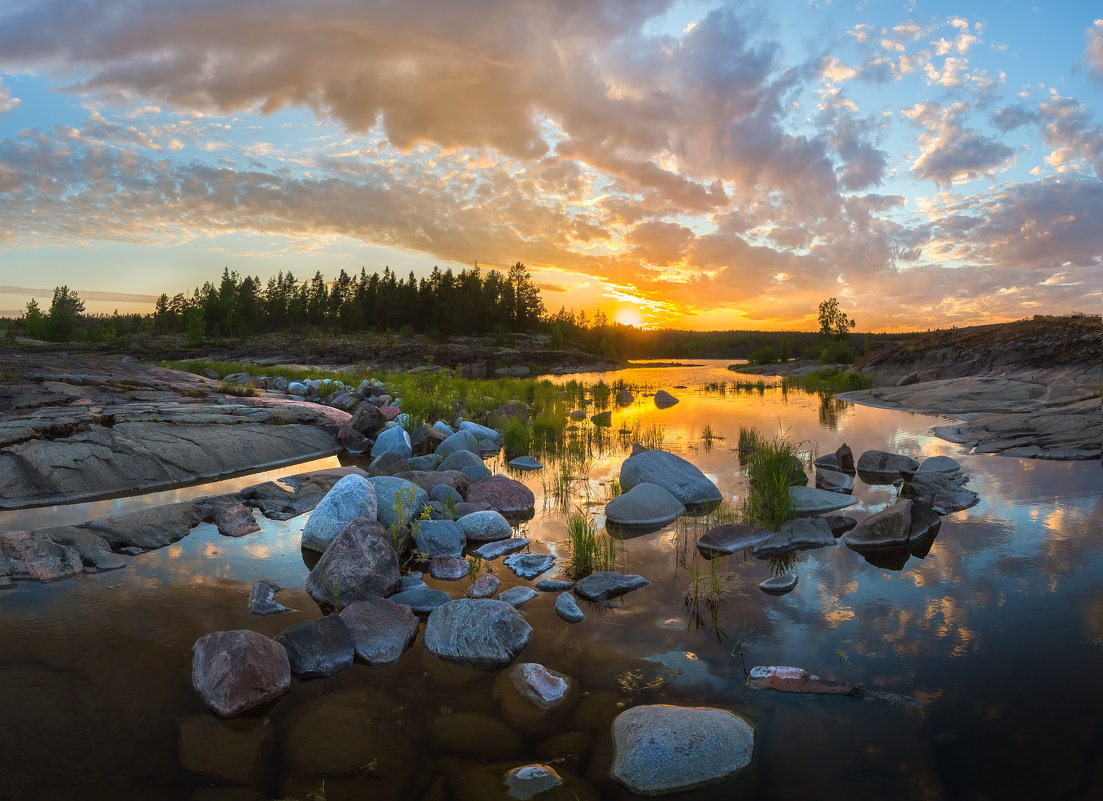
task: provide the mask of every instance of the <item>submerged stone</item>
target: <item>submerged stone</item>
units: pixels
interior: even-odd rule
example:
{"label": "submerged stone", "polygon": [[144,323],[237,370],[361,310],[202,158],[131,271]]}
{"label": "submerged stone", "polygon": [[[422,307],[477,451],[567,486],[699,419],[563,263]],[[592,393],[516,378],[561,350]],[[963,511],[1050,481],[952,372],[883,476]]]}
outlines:
{"label": "submerged stone", "polygon": [[490,599],[471,599],[463,598],[443,604],[430,614],[425,631],[425,644],[430,653],[444,660],[482,669],[498,669],[511,663],[527,644],[532,629],[521,613],[508,603]]}

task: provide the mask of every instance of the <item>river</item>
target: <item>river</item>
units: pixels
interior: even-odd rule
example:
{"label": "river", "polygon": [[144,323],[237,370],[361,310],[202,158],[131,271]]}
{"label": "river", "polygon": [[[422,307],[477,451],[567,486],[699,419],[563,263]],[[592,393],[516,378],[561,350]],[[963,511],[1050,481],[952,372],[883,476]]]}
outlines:
{"label": "river", "polygon": [[[208,712],[189,684],[191,644],[210,630],[249,628],[273,637],[292,623],[320,615],[302,588],[308,572],[297,545],[306,516],[282,522],[259,519],[264,530],[239,540],[223,538],[207,523],[167,548],[130,559],[128,568],[48,585],[23,584],[0,595],[0,798],[225,801],[289,798],[485,798],[502,787],[496,765],[547,761],[579,783],[579,797],[633,798],[609,779],[611,719],[625,707],[646,703],[721,706],[745,716],[758,731],[752,767],[714,787],[678,796],[695,799],[1083,799],[1103,797],[1103,519],[1099,463],[1038,461],[969,454],[929,433],[943,418],[864,407],[797,391],[737,389],[726,363],[708,361],[685,367],[645,367],[556,380],[624,381],[638,389],[635,403],[613,411],[612,428],[646,431],[701,468],[737,507],[747,484],[734,447],[740,426],[784,434],[810,452],[890,450],[921,459],[945,453],[961,462],[980,503],[945,517],[929,553],[879,567],[843,545],[802,552],[793,569],[800,582],[787,596],[767,596],[756,585],[771,574],[771,564],[741,555],[718,561],[715,574],[692,545],[703,529],[691,519],[624,541],[623,568],[653,583],[600,608],[585,605],[587,620],[569,627],[554,614],[552,593],[522,607],[535,632],[520,660],[541,663],[576,679],[581,697],[568,712],[537,724],[518,724],[496,696],[495,676],[442,664],[426,652],[419,638],[395,666],[355,668],[322,681],[294,682],[290,693],[258,714],[223,723]],[[756,691],[745,687],[745,667],[785,664],[908,699],[911,703]],[[627,440],[613,436],[572,484],[566,506],[600,517],[606,489],[627,454]],[[551,468],[520,476],[537,495],[537,515],[519,528],[538,550],[565,555],[565,505],[544,496]],[[1,527],[37,525],[216,491],[207,485],[163,495],[24,512]],[[299,612],[264,618],[249,616],[246,605],[251,583],[264,576],[285,585],[278,599]],[[857,482],[851,515],[861,518],[895,501],[895,487]],[[646,393],[665,388],[681,402],[660,411]],[[523,582],[496,562],[503,589]],[[458,596],[467,583],[427,581]],[[257,482],[256,476],[221,484],[218,492]],[[333,466],[336,457],[304,467]],[[504,472],[500,455],[487,463]]]}

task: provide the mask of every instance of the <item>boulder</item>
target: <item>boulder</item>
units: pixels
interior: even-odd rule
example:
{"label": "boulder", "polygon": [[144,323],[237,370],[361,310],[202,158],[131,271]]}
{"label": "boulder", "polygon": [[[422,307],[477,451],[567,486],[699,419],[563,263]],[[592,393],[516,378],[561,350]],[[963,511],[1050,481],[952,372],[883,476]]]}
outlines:
{"label": "boulder", "polygon": [[420,456],[433,455],[440,444],[448,436],[427,424],[423,424],[410,433],[411,446],[414,456]]}
{"label": "boulder", "polygon": [[467,450],[459,450],[453,452],[442,458],[437,467],[436,470],[441,472],[448,471],[459,473],[468,467],[485,467],[483,460],[478,454]]}
{"label": "boulder", "polygon": [[430,653],[444,660],[482,669],[498,669],[511,663],[527,644],[532,629],[521,613],[507,603],[490,599],[469,599],[465,598],[446,603],[434,610],[429,616],[425,632],[425,644]]}
{"label": "boulder", "polygon": [[577,698],[578,694],[576,682],[566,675],[537,663],[517,663],[498,675],[493,682],[493,694],[501,701],[503,717],[517,730],[528,732],[546,730],[561,722]]}
{"label": "boulder", "polygon": [[394,427],[385,429],[379,433],[371,449],[371,457],[378,457],[385,453],[393,453],[407,461],[413,454],[409,434],[399,426]]}
{"label": "boulder", "polygon": [[979,502],[979,495],[963,487],[964,479],[953,472],[923,471],[921,466],[919,471],[902,486],[901,497],[915,499],[930,505],[937,513],[943,515],[968,508]]}
{"label": "boulder", "polygon": [[468,431],[475,435],[477,442],[482,443],[486,443],[490,447],[485,447],[480,443],[480,450],[495,450],[501,446],[503,441],[502,434],[492,428],[469,421],[462,421],[459,425],[460,431]]}
{"label": "boulder", "polygon": [[392,476],[409,471],[409,460],[392,451],[385,451],[373,459],[368,468],[368,472],[369,476]]}
{"label": "boulder", "polygon": [[445,438],[437,447],[435,453],[445,459],[452,454],[459,451],[466,451],[478,455],[479,451],[478,438],[471,431],[465,430],[459,430]]}
{"label": "boulder", "polygon": [[531,580],[550,569],[555,564],[555,557],[550,554],[526,553],[519,553],[506,557],[502,562],[521,578]]}
{"label": "boulder", "polygon": [[857,520],[849,516],[837,515],[828,515],[825,518],[833,535],[836,539],[852,529],[857,525]]}
{"label": "boulder", "polygon": [[515,469],[525,471],[530,471],[542,469],[543,465],[538,461],[529,456],[522,456],[511,460],[508,465]]}
{"label": "boulder", "polygon": [[679,399],[664,390],[658,390],[654,396],[654,400],[655,406],[661,409],[668,408],[680,402]]}
{"label": "boulder", "polygon": [[436,555],[429,560],[429,572],[432,577],[439,580],[452,581],[466,578],[469,574],[469,565],[465,559],[449,555]]}
{"label": "boulder", "polygon": [[469,587],[466,593],[466,597],[475,599],[484,598],[489,598],[497,592],[501,584],[500,579],[489,573],[484,573]]}
{"label": "boulder", "polygon": [[555,605],[555,610],[558,616],[569,623],[574,623],[581,622],[585,617],[573,595],[569,592],[565,592],[560,593],[557,597]]}
{"label": "boulder", "polygon": [[212,632],[199,638],[192,648],[192,682],[194,689],[211,710],[221,717],[232,717],[264,704],[281,695],[289,689],[291,676],[288,655],[283,646],[256,632],[245,630]]}
{"label": "boulder", "polygon": [[429,492],[430,501],[443,503],[446,507],[450,505],[454,508],[456,504],[463,502],[463,497],[461,493],[448,484],[438,483],[431,488]]}
{"label": "boulder", "polygon": [[856,471],[853,453],[850,447],[844,442],[834,453],[839,472],[840,471],[851,475]]}
{"label": "boulder", "polygon": [[563,780],[551,766],[543,764],[531,764],[511,769],[506,775],[505,780],[508,795],[521,801],[526,801],[563,784]]}
{"label": "boulder", "polygon": [[648,585],[649,581],[641,576],[633,574],[625,574],[615,571],[600,571],[585,577],[576,582],[573,589],[576,594],[589,601],[600,601],[615,597]]}
{"label": "boulder", "polygon": [[464,515],[456,520],[457,525],[464,535],[468,543],[484,543],[511,538],[513,533],[511,525],[501,513],[495,510],[483,510]]}
{"label": "boulder", "polygon": [[342,427],[342,430],[350,430],[369,437],[373,436],[382,426],[385,421],[376,406],[370,403],[363,403]]}
{"label": "boulder", "polygon": [[539,596],[539,593],[530,587],[524,586],[516,586],[499,593],[498,600],[509,604],[514,607],[519,607]]}
{"label": "boulder", "polygon": [[727,710],[703,707],[692,708],[662,705],[645,705],[631,708],[619,714],[613,723],[614,755],[610,776],[632,792],[641,795],[660,795],[682,792],[714,784],[746,767],[753,758],[755,731],[745,719]]}
{"label": "boulder", "polygon": [[834,545],[835,539],[826,520],[820,517],[799,518],[785,522],[778,533],[755,546],[753,553],[757,558],[764,558],[797,550],[803,550]]}
{"label": "boulder", "polygon": [[407,526],[413,518],[420,516],[422,510],[428,502],[428,492],[410,481],[394,476],[375,476],[367,480],[375,489],[378,507],[377,519],[388,531],[393,526]]}
{"label": "boulder", "polygon": [[861,454],[856,466],[857,472],[875,477],[896,479],[900,477],[902,472],[913,473],[918,469],[919,463],[910,457],[877,450],[868,450]]}
{"label": "boulder", "polygon": [[600,427],[607,427],[611,425],[611,411],[607,410],[591,416],[591,422]]}
{"label": "boulder", "polygon": [[898,502],[866,518],[843,536],[846,545],[856,550],[867,549],[896,548],[927,538],[937,532],[940,525],[940,518],[928,505],[909,499]]}
{"label": "boulder", "polygon": [[450,595],[446,592],[425,586],[408,590],[404,590],[391,596],[390,601],[409,607],[415,615],[427,615],[439,606],[452,600]]}
{"label": "boulder", "polygon": [[415,528],[414,539],[414,548],[428,559],[444,555],[458,558],[462,557],[466,541],[463,531],[454,521],[446,520],[427,520],[419,522]]}
{"label": "boulder", "polygon": [[340,614],[352,637],[356,657],[370,665],[388,664],[396,661],[414,640],[418,626],[417,618],[409,606],[384,598],[371,598],[349,604]]}
{"label": "boulder", "polygon": [[322,608],[334,608],[371,597],[387,596],[396,591],[401,581],[397,556],[391,545],[389,536],[376,521],[365,517],[359,517],[350,522],[336,537],[311,571],[306,582],[306,590]]}
{"label": "boulder", "polygon": [[959,462],[952,458],[943,455],[926,458],[919,466],[917,474],[933,473],[956,474],[960,472],[962,468]]}
{"label": "boulder", "polygon": [[773,532],[743,524],[725,524],[706,531],[697,541],[697,548],[701,555],[708,559],[724,556],[752,548],[773,536]]}
{"label": "boulder", "polygon": [[628,527],[639,526],[660,526],[671,522],[685,511],[683,504],[673,495],[661,486],[648,482],[640,482],[607,504],[605,513],[607,521],[614,524]]}
{"label": "boulder", "polygon": [[303,528],[301,547],[308,550],[324,552],[339,532],[353,519],[359,517],[376,518],[378,509],[375,489],[368,479],[360,475],[350,474],[337,481],[316,506]]}
{"label": "boulder", "polygon": [[486,503],[506,517],[515,518],[531,516],[535,509],[535,497],[532,491],[522,483],[502,475],[492,475],[469,486],[466,498],[469,503]]}
{"label": "boulder", "polygon": [[430,494],[434,488],[440,485],[445,485],[454,490],[461,500],[470,483],[470,479],[461,471],[454,469],[448,469],[441,466],[433,470],[410,470],[397,476],[417,485]]}
{"label": "boulder", "polygon": [[24,531],[8,531],[0,534],[0,562],[10,563],[10,579],[50,582],[69,578],[83,572],[84,566],[79,553],[76,549],[56,543],[44,536],[37,536]]}
{"label": "boulder", "polygon": [[301,678],[321,678],[333,675],[352,666],[354,657],[353,639],[344,621],[337,615],[330,615],[317,620],[296,622],[274,639],[286,649],[292,673]]}
{"label": "boulder", "polygon": [[617,391],[615,398],[617,405],[624,406],[632,404],[635,399],[633,395],[629,390],[622,388]]}
{"label": "boulder", "polygon": [[853,476],[842,472],[824,468],[817,468],[815,479],[816,488],[831,492],[849,494],[853,492],[854,480]]}
{"label": "boulder", "polygon": [[812,516],[852,506],[859,503],[858,499],[851,495],[847,494],[806,487],[790,486],[789,491],[790,503],[794,513],[801,516]]}
{"label": "boulder", "polygon": [[651,483],[665,488],[686,507],[718,503],[723,497],[718,488],[695,466],[686,460],[669,452],[655,449],[632,455],[622,463],[620,481],[622,488],[629,490],[640,483]]}

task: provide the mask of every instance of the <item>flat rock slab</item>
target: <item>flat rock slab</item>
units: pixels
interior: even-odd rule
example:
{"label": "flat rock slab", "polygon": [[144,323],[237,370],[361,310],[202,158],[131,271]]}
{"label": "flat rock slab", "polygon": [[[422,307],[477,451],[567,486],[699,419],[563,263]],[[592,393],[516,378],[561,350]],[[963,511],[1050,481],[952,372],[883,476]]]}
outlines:
{"label": "flat rock slab", "polygon": [[930,504],[937,514],[944,515],[968,508],[978,503],[980,495],[962,486],[964,480],[949,472],[924,471],[920,469],[902,488],[901,495],[906,498],[912,498]]}
{"label": "flat rock slab", "polygon": [[826,520],[820,516],[813,518],[799,518],[788,521],[782,525],[781,530],[755,547],[753,553],[757,558],[765,558],[798,550],[805,550],[835,545],[835,538]]}
{"label": "flat rock slab", "polygon": [[819,515],[823,513],[849,507],[859,503],[858,499],[846,494],[807,487],[789,487],[790,500],[793,510],[797,515],[806,516]]}
{"label": "flat rock slab", "polygon": [[727,710],[704,707],[695,708],[660,705],[636,706],[621,713],[613,722],[614,755],[611,776],[633,793],[652,796],[686,791],[714,784],[748,766],[753,759],[755,731],[745,719]]}
{"label": "flat rock slab", "polygon": [[517,552],[522,550],[530,545],[530,541],[526,538],[510,538],[484,544],[473,551],[473,553],[484,559],[493,560],[505,555]]}
{"label": "flat rock slab", "polygon": [[555,564],[555,557],[550,554],[523,553],[525,554],[514,554],[504,559],[504,564],[512,570],[515,574],[524,579],[531,580],[550,569]]}
{"label": "flat rock slab", "polygon": [[771,595],[782,595],[791,592],[798,585],[798,576],[794,574],[786,574],[765,580],[758,585],[760,590]]}
{"label": "flat rock slab", "polygon": [[543,592],[561,592],[566,590],[570,590],[573,586],[574,582],[555,579],[545,579],[535,584],[535,588]]}
{"label": "flat rock slab", "polygon": [[438,607],[452,600],[450,595],[443,591],[426,587],[402,591],[391,596],[387,599],[408,607],[417,615],[425,615],[429,614]]}
{"label": "flat rock slab", "polygon": [[651,483],[665,488],[686,507],[698,506],[721,502],[723,496],[718,488],[693,464],[674,454],[659,450],[648,450],[631,456],[622,463],[620,477],[621,485],[626,491],[641,483]]}
{"label": "flat rock slab", "polygon": [[233,717],[270,701],[286,692],[290,686],[291,672],[287,652],[282,645],[256,632],[244,630],[214,632],[200,637],[193,646],[192,683],[195,690],[211,710],[221,717]]}
{"label": "flat rock slab", "polygon": [[410,606],[398,603],[390,599],[374,598],[353,603],[341,610],[340,617],[345,623],[352,637],[356,657],[370,665],[381,665],[395,662],[414,640],[418,626],[418,620]]}
{"label": "flat rock slab", "polygon": [[476,668],[493,670],[509,665],[527,645],[532,629],[521,613],[508,603],[490,599],[464,599],[449,602],[437,608],[430,614],[425,631],[425,644],[429,652],[442,659]]}
{"label": "flat rock slab", "polygon": [[684,504],[663,487],[649,482],[641,482],[610,501],[606,506],[605,514],[608,522],[627,527],[664,525],[673,521],[685,511]]}
{"label": "flat rock slab", "polygon": [[528,602],[538,597],[539,593],[530,587],[524,586],[515,586],[498,594],[498,600],[502,601],[509,604],[514,607],[519,607]]}
{"label": "flat rock slab", "polygon": [[585,599],[593,602],[605,600],[625,594],[650,584],[648,580],[636,574],[625,574],[615,571],[604,571],[594,573],[581,579],[575,583],[573,589],[576,594]]}
{"label": "flat rock slab", "polygon": [[773,532],[744,524],[725,524],[709,530],[698,539],[697,547],[702,556],[709,559],[727,555],[752,548],[772,537]]}
{"label": "flat rock slab", "polygon": [[564,591],[557,597],[555,605],[555,610],[558,616],[569,623],[575,623],[583,621],[585,616],[574,597],[570,592]]}
{"label": "flat rock slab", "polygon": [[766,689],[785,692],[858,696],[863,694],[860,688],[845,682],[825,680],[809,673],[802,668],[789,666],[756,666],[750,671],[747,686],[753,689]]}

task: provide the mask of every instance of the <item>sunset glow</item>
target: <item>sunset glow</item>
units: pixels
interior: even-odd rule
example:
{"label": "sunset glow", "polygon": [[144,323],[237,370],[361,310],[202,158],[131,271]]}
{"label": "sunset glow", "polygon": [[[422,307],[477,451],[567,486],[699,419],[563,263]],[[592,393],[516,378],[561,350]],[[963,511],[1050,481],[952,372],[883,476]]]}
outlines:
{"label": "sunset glow", "polygon": [[836,296],[865,330],[913,330],[1099,309],[1103,194],[1103,21],[1088,3],[865,3],[789,0],[769,4],[681,1],[401,3],[320,0],[308,6],[276,0],[176,3],[7,2],[0,13],[0,315],[18,315],[32,297],[48,304],[53,286],[76,288],[91,312],[151,311],[157,294],[191,291],[226,268],[263,280],[288,268],[301,278],[391,267],[399,276],[444,268],[528,266],[551,312],[563,306],[631,325],[717,329],[814,329],[818,301]]}

